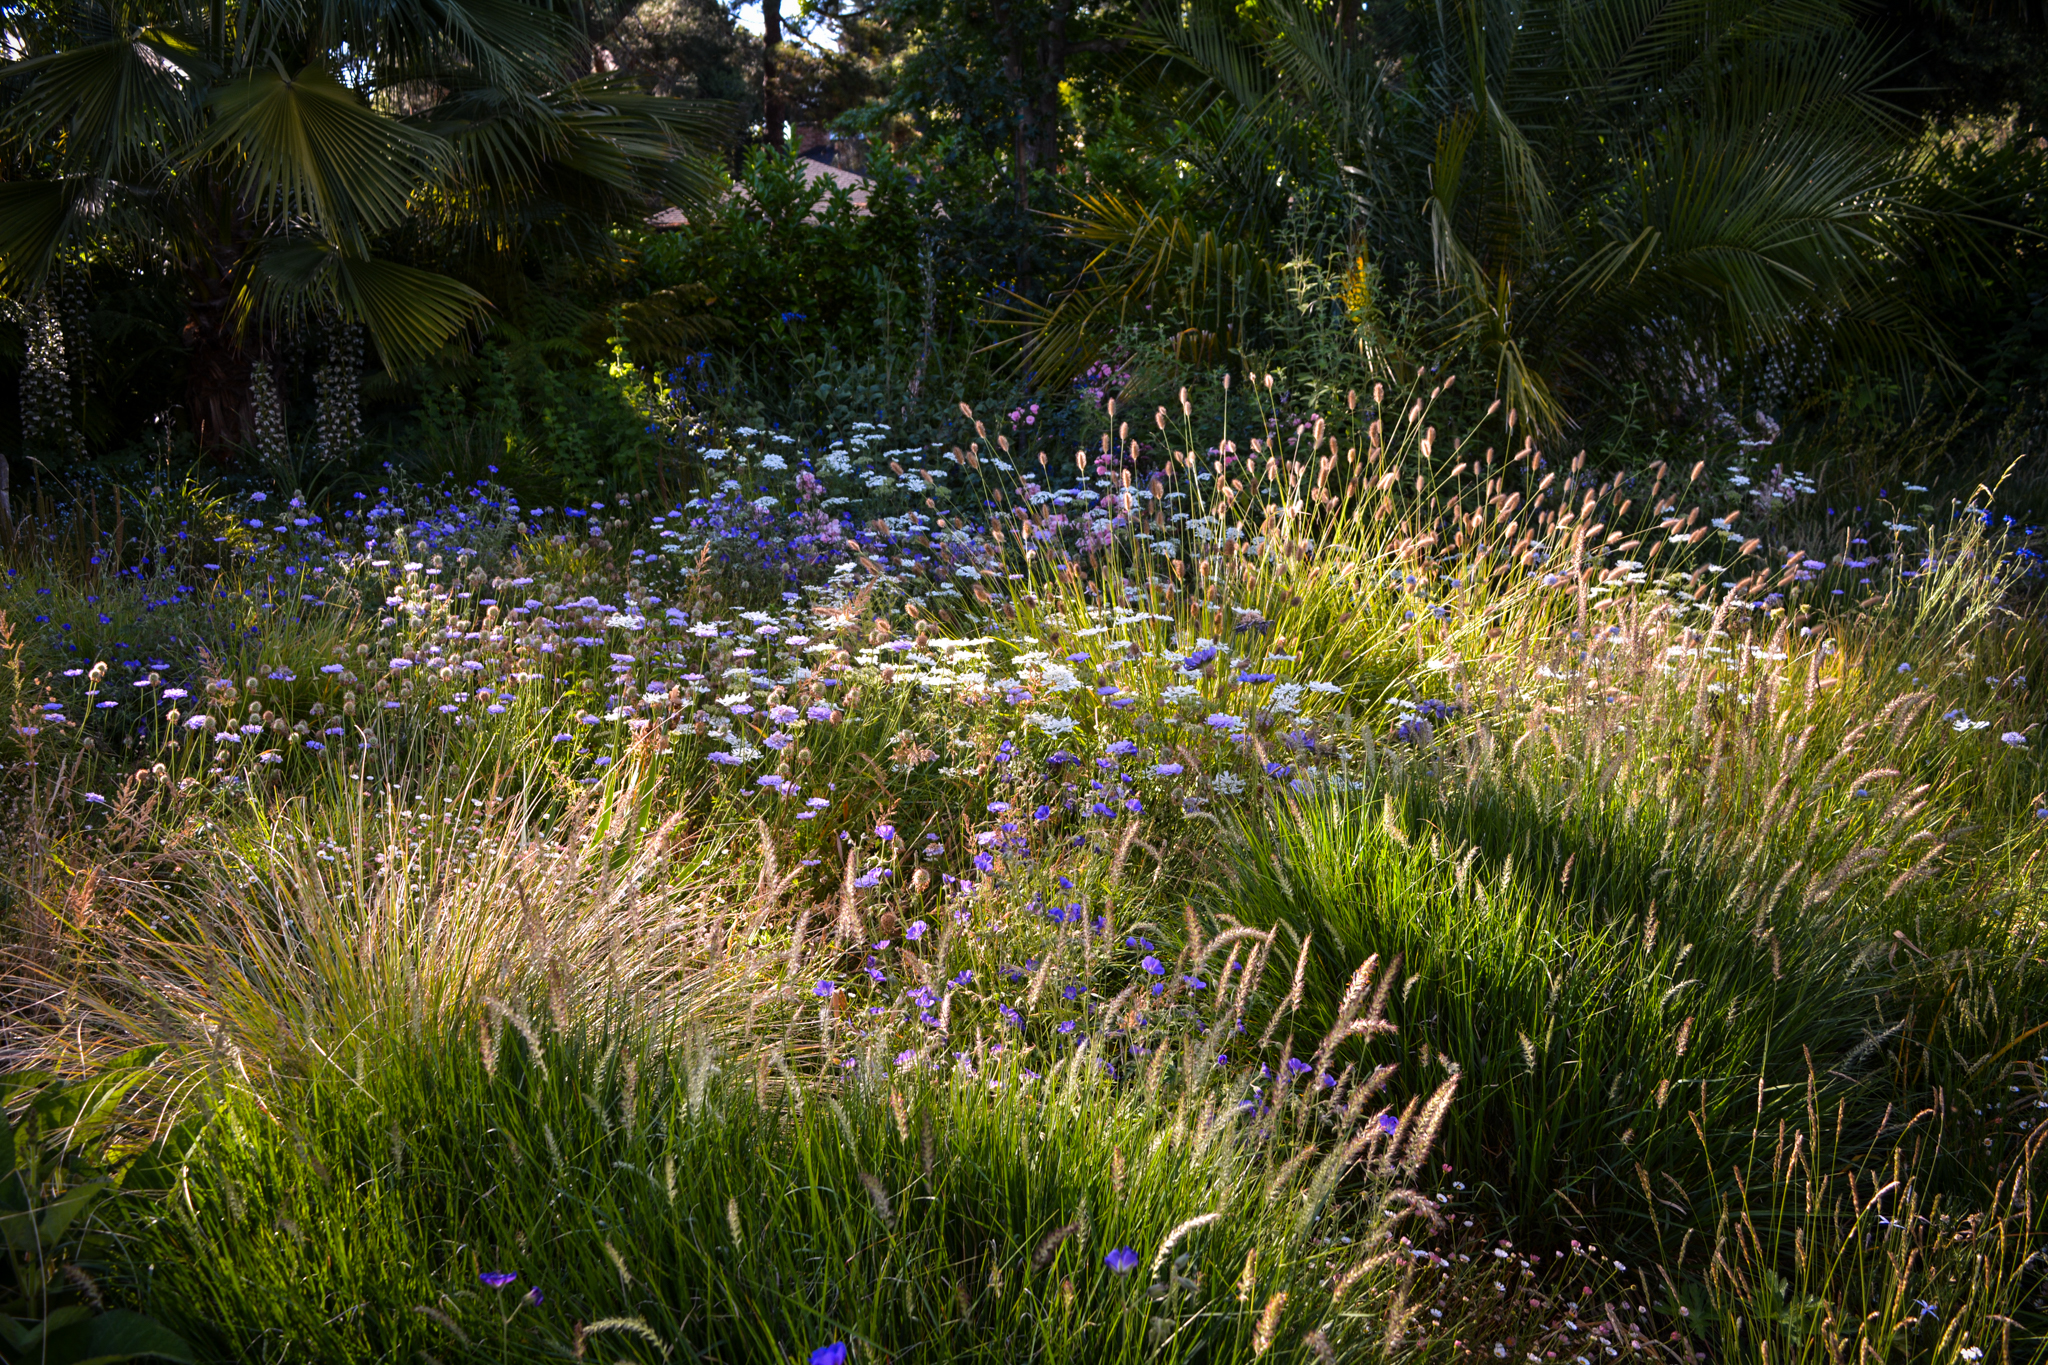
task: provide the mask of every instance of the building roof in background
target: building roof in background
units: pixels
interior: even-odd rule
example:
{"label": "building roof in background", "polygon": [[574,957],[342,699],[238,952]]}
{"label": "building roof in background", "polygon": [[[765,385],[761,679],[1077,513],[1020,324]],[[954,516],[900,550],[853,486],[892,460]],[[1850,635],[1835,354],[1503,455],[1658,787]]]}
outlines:
{"label": "building roof in background", "polygon": [[[854,210],[858,215],[867,213],[869,179],[865,177],[809,157],[800,157],[795,160],[808,185],[820,201],[832,186],[842,187],[849,191]],[[682,209],[670,206],[650,216],[646,225],[657,230],[672,230],[687,226],[688,220]],[[735,192],[745,192],[736,186]]]}

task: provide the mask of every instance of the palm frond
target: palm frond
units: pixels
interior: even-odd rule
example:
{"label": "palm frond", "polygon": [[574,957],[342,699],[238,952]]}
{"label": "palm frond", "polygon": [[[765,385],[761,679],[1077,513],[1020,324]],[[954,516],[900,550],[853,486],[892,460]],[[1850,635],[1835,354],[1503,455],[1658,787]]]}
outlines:
{"label": "palm frond", "polygon": [[90,177],[77,176],[58,179],[0,182],[0,295],[22,297],[40,290],[64,240],[68,237],[83,204],[93,196],[99,184]]}
{"label": "palm frond", "polygon": [[299,323],[311,316],[326,314],[363,325],[390,367],[425,358],[483,318],[491,305],[482,294],[449,276],[390,261],[351,256],[318,239],[299,237],[269,242],[252,263],[236,304],[243,319]]}
{"label": "palm frond", "polygon": [[218,90],[213,99],[215,120],[192,160],[222,155],[261,215],[269,219],[307,221],[336,242],[363,253],[370,236],[402,224],[410,202],[444,157],[437,142],[377,112],[320,66],[308,66],[289,78],[276,69],[254,70]]}
{"label": "palm frond", "polygon": [[22,80],[26,86],[8,111],[7,136],[26,144],[51,146],[58,164],[72,174],[113,175],[165,141],[176,142],[189,132],[193,121],[186,64],[197,64],[197,54],[171,34],[155,28],[117,33],[103,41],[72,47],[0,67],[0,79]]}

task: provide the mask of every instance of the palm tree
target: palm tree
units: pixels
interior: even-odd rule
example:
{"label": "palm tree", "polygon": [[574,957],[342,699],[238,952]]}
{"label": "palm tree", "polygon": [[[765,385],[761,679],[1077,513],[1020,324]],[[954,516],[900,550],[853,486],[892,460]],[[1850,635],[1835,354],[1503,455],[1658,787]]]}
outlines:
{"label": "palm tree", "polygon": [[1477,350],[1524,423],[1552,431],[1631,382],[1666,393],[1732,369],[1810,376],[1829,366],[1898,366],[1942,360],[1941,336],[1909,267],[1934,239],[1968,250],[1957,212],[1935,212],[1913,165],[1914,127],[1881,96],[1886,59],[1835,0],[1455,0],[1408,8],[1271,0],[1246,10],[1220,0],[1153,8],[1137,30],[1150,68],[1134,87],[1162,91],[1151,127],[1190,170],[1183,202],[1163,207],[1084,197],[1067,218],[1068,231],[1098,249],[1091,266],[1046,308],[1020,310],[1033,367],[1055,379],[1086,364],[1107,326],[1142,309],[1217,314],[1215,279],[1253,305],[1274,286],[1289,243],[1372,268],[1363,278],[1418,287],[1430,303],[1429,344]]}
{"label": "palm tree", "polygon": [[170,282],[183,300],[190,363],[186,415],[207,445],[239,438],[248,406],[249,340],[260,330],[320,319],[364,328],[389,368],[430,353],[480,320],[489,300],[442,266],[516,256],[531,245],[605,251],[609,224],[655,203],[700,203],[719,190],[720,174],[711,155],[726,134],[719,108],[650,96],[613,77],[590,74],[588,43],[570,0],[53,0],[9,8],[4,40],[12,61],[0,69],[0,295],[33,299],[69,266],[124,258]]}

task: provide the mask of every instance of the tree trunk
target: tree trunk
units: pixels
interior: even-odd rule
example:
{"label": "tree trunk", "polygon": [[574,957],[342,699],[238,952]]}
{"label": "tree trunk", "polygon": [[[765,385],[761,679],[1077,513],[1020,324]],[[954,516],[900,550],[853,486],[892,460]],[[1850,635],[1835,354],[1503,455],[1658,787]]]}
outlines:
{"label": "tree trunk", "polygon": [[1048,9],[1045,30],[1039,45],[1040,80],[1034,117],[1034,139],[1033,160],[1035,167],[1052,170],[1058,167],[1063,108],[1062,100],[1065,66],[1071,51],[1066,33],[1071,10],[1069,0],[1056,0]]}
{"label": "tree trunk", "polygon": [[776,54],[782,42],[782,29],[779,0],[763,0],[763,56],[762,97],[765,141],[779,150],[786,146],[784,101],[778,87]]}
{"label": "tree trunk", "polygon": [[1028,295],[1032,266],[1030,239],[1030,183],[1032,144],[1029,132],[1031,97],[1025,78],[1021,24],[1016,9],[1020,0],[1002,0],[994,7],[1004,77],[1012,103],[1013,177],[1017,239],[1016,278],[1012,287],[1017,293]]}
{"label": "tree trunk", "polygon": [[247,246],[246,215],[228,188],[216,185],[204,188],[193,207],[198,248],[183,266],[187,315],[182,337],[189,355],[186,394],[187,421],[201,449],[220,459],[248,435],[250,424],[250,361],[241,344],[233,313],[234,271]]}

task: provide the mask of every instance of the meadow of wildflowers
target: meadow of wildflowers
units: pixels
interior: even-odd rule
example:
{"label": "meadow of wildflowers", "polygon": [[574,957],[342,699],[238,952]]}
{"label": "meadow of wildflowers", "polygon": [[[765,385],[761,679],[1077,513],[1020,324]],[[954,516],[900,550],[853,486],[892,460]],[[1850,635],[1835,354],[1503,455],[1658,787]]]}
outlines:
{"label": "meadow of wildflowers", "polygon": [[164,480],[103,507],[46,508],[12,528],[4,583],[8,1068],[53,1092],[119,1085],[118,1117],[91,1152],[107,1239],[42,1272],[10,1323],[79,1283],[174,1330],[195,1359],[1207,1360],[2027,1360],[2042,1354],[2045,1283],[2034,1169],[2048,1131],[2048,994],[2039,857],[2048,823],[2030,678],[2043,666],[2026,535],[1979,498],[1837,512],[1805,474],[1750,464],[1610,472],[1437,433],[1427,380],[1291,404],[1283,381],[1244,377],[1222,395],[1108,418],[1092,448],[1042,450],[1035,408],[961,415],[956,440],[920,445],[869,423],[817,440],[655,408],[684,491],[629,488],[573,505],[525,505],[508,487],[385,481],[322,495]]}

